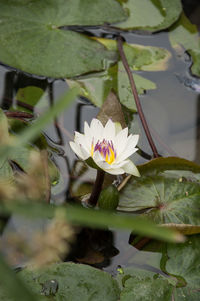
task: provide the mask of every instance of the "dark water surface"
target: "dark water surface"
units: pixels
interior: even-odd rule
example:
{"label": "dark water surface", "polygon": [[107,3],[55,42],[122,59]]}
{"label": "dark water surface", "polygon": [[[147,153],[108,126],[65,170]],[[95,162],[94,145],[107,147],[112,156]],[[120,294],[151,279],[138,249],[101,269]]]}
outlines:
{"label": "dark water surface", "polygon": [[[126,33],[124,36],[127,42],[131,43],[156,46],[168,49],[172,55],[166,71],[146,72],[139,72],[137,73],[155,82],[157,86],[156,90],[149,91],[144,95],[140,97],[141,102],[154,139],[160,154],[164,156],[179,156],[200,163],[200,79],[191,76],[189,69],[191,65],[191,60],[187,53],[183,52],[177,55],[171,47],[168,38],[167,32],[162,32],[157,34],[145,36],[137,35],[133,33]],[[59,129],[53,125],[47,128],[45,132],[49,145],[57,150],[55,151],[51,150],[53,158],[60,170],[62,176],[62,180],[60,184],[52,188],[52,201],[58,203],[62,203],[69,194],[70,190],[70,173],[77,159],[70,149],[68,143],[73,137],[74,130],[82,131],[84,120],[90,122],[93,117],[96,117],[99,109],[92,105],[87,100],[79,99],[66,111],[58,119]],[[103,249],[103,254],[105,259],[103,264],[98,266],[103,266],[105,270],[115,274],[118,264],[123,266],[137,264],[145,265],[145,268],[152,269],[148,265],[158,268],[157,264],[160,254],[148,252],[139,251],[128,244],[130,232],[114,231],[106,234],[99,234],[104,242],[101,246],[100,242],[96,249]],[[46,89],[49,96],[49,102],[45,105],[48,107],[52,100],[55,100],[67,90],[67,83],[63,80],[51,80],[41,79],[27,75],[4,66],[0,66],[0,93],[1,105],[6,109],[6,99],[14,99],[18,89],[26,86],[35,85]],[[129,130],[134,133],[139,124],[140,139],[139,144],[140,148],[151,155],[151,151],[144,135],[140,122],[136,116],[135,120],[137,124],[133,124]],[[83,177],[76,181],[76,186],[80,185],[84,182],[91,186],[95,175],[95,170],[90,169],[85,173]],[[33,225],[27,221],[20,221],[17,217],[10,221],[8,228],[12,231],[18,227],[23,227],[24,223],[31,228]],[[138,155],[134,155],[133,159],[136,164],[144,163],[146,159]],[[200,21],[196,18],[196,13],[191,8],[189,12],[194,22]],[[65,148],[66,156],[62,156]],[[42,221],[40,227],[43,227]],[[73,188],[75,191],[78,187]]]}

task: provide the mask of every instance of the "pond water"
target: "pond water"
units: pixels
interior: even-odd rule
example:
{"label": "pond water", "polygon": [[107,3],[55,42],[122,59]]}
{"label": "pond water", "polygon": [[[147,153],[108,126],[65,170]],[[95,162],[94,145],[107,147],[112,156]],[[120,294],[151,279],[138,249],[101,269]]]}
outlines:
{"label": "pond water", "polygon": [[[144,95],[140,97],[141,103],[143,108],[160,155],[165,156],[179,156],[200,163],[200,79],[191,76],[189,69],[191,65],[191,60],[188,54],[183,51],[178,55],[172,49],[168,40],[168,34],[165,32],[155,34],[146,36],[138,35],[131,33],[124,34],[125,41],[132,43],[162,47],[170,50],[172,56],[165,71],[155,72],[137,72],[156,83],[157,89],[149,91]],[[94,106],[84,99],[77,99],[77,101],[65,112],[57,119],[58,127],[53,125],[45,129],[45,134],[50,147],[53,159],[58,166],[62,175],[62,179],[61,183],[52,189],[52,202],[59,204],[63,202],[66,196],[69,198],[77,190],[77,186],[85,184],[85,190],[91,187],[95,175],[95,171],[90,169],[80,178],[76,187],[73,186],[71,172],[77,159],[70,149],[68,143],[72,138],[75,130],[79,131],[83,131],[83,123],[86,119],[89,123],[98,113],[99,109]],[[142,265],[147,269],[158,268],[157,264],[161,255],[157,253],[140,251],[128,244],[130,233],[122,231],[116,231],[110,232],[100,231],[92,236],[93,242],[89,241],[93,249],[92,257],[97,266],[103,266],[105,270],[111,273],[115,273],[119,265],[123,266],[132,265]],[[66,82],[63,80],[48,80],[35,77],[11,69],[4,66],[0,66],[0,94],[2,107],[6,108],[6,99],[14,99],[18,89],[27,86],[38,86],[46,89],[49,97],[49,103],[43,104],[37,111],[39,112],[48,106],[68,89]],[[139,129],[140,136],[139,147],[151,156],[152,154],[142,129],[138,116],[136,116],[133,124],[129,130],[135,133],[135,129]],[[134,156],[134,163],[139,164],[148,160],[138,154]],[[8,226],[12,229],[22,226],[23,222],[16,219]],[[82,254],[77,253],[76,246],[74,246],[75,254],[79,254],[74,258],[80,262],[87,262],[87,258],[82,258]],[[193,10],[192,15],[193,20],[199,22]],[[83,242],[83,250],[88,242],[87,240]],[[66,144],[66,156],[62,155]],[[103,31],[95,31],[103,36]],[[74,259],[72,253],[70,258]],[[26,228],[29,221],[26,221]],[[81,241],[81,234],[78,239]],[[94,239],[97,234],[97,240]],[[86,234],[82,234],[84,238]]]}

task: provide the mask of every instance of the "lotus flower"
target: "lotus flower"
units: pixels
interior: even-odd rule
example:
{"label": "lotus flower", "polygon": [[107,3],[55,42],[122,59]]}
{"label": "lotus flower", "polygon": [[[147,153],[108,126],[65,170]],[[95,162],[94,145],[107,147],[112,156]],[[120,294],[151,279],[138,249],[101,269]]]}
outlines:
{"label": "lotus flower", "polygon": [[136,176],[140,176],[138,169],[128,157],[137,151],[136,145],[139,139],[139,135],[128,135],[128,128],[122,129],[120,124],[120,130],[116,125],[116,124],[109,119],[104,128],[103,124],[97,119],[93,119],[91,122],[90,127],[86,121],[84,127],[84,134],[78,133],[80,132],[75,132],[74,142],[70,142],[71,148],[80,159],[86,160],[91,157],[97,166],[101,169],[110,174],[116,175],[126,173]]}

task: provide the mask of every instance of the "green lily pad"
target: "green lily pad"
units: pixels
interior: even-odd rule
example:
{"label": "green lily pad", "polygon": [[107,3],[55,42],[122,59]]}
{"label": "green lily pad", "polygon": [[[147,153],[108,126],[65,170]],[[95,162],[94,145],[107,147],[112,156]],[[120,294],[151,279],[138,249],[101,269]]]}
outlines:
{"label": "green lily pad", "polygon": [[[120,101],[121,105],[122,104],[130,110],[134,112],[138,111],[137,110],[136,106],[132,92],[128,76],[122,63],[123,62],[119,62],[118,65],[118,82],[117,89]],[[133,76],[137,90],[138,94],[142,94],[147,90],[156,89],[156,84],[149,80],[137,74],[133,74]]]}
{"label": "green lily pad", "polygon": [[[129,44],[124,42],[123,44],[123,48],[129,65],[132,69],[136,70],[153,71],[159,71],[166,70],[168,65],[168,62],[171,56],[171,53],[167,50],[163,48],[150,46],[146,46],[138,44]],[[114,51],[118,51],[117,48],[117,42],[113,40],[109,39],[101,38],[96,38],[94,39],[98,41],[102,44],[109,50]]]}
{"label": "green lily pad", "polygon": [[[117,63],[119,64],[111,67],[103,74],[97,75],[91,78],[90,76],[79,79],[73,80],[67,80],[68,85],[72,88],[73,87],[80,87],[80,94],[88,99],[97,106],[101,107],[108,96],[109,92],[113,89],[113,91],[117,94],[121,104],[122,104],[130,110],[134,112],[137,111],[136,107],[132,93],[128,77],[124,68],[121,62]],[[133,74],[138,94],[143,94],[145,90],[155,89],[156,87],[155,83],[137,74]]]}
{"label": "green lily pad", "polygon": [[[174,245],[168,244],[166,253],[168,258],[165,265],[165,269],[167,273],[173,275],[181,277],[185,280],[190,289],[195,290],[200,290],[200,259],[199,255],[200,241],[200,235],[196,235],[190,237],[184,244],[180,244]],[[200,297],[200,291],[199,294]]]}
{"label": "green lily pad", "polygon": [[123,1],[123,7],[128,10],[129,14],[129,18],[125,21],[118,25],[119,28],[126,29],[139,29],[151,31],[153,32],[165,29],[172,25],[179,17],[181,13],[182,9],[181,0],[151,0],[153,1],[145,0],[132,0],[130,1]]}
{"label": "green lily pad", "polygon": [[173,47],[179,52],[180,47],[183,46],[187,52],[191,55],[193,62],[193,66],[192,64],[191,70],[194,75],[200,76],[200,40],[197,26],[191,23],[183,13],[182,14],[179,20],[174,24],[170,30],[169,34],[169,38],[172,46]]}
{"label": "green lily pad", "polygon": [[68,29],[66,30],[61,29],[62,26],[83,25],[96,25],[119,22],[127,18],[126,14],[120,4],[114,0],[107,0],[103,1],[99,0],[92,1],[86,0],[85,1],[73,0],[66,1],[60,0],[55,1],[51,0],[41,1],[22,0],[18,1],[8,0],[1,0],[0,21],[1,19],[0,36],[0,61],[3,63],[30,73],[38,75],[58,78],[75,76],[93,71],[105,70],[106,64],[109,60],[115,60],[115,55],[111,52],[107,50],[99,43],[81,34]]}
{"label": "green lily pad", "polygon": [[[138,267],[131,267],[120,269],[117,279],[121,290],[120,300],[124,301],[133,300],[159,301],[168,300],[180,301],[185,300],[198,301],[200,296],[200,274],[199,263],[200,265],[199,253],[200,237],[199,235],[195,235],[182,244],[167,244],[161,247],[163,253],[163,257],[160,262],[160,266],[163,266],[165,274],[160,271],[158,275],[153,269],[147,271],[144,266]],[[158,251],[159,247],[157,242],[153,242],[153,247],[157,253]],[[152,245],[151,241],[150,245]]]}
{"label": "green lily pad", "polygon": [[128,301],[132,300],[137,301],[171,301],[172,293],[174,288],[172,284],[169,283],[167,279],[165,279],[162,277],[158,277],[152,280],[151,278],[147,277],[142,278],[140,277],[131,277],[126,281],[123,289],[120,296],[120,300],[123,301]]}
{"label": "green lily pad", "polygon": [[173,157],[169,158],[161,158],[155,159],[148,163],[140,166],[139,170],[141,174],[140,178],[131,177],[128,182],[122,190],[120,196],[120,200],[118,209],[124,211],[135,211],[143,209],[146,209],[145,215],[147,216],[156,222],[161,224],[166,223],[185,224],[200,225],[199,215],[200,203],[200,167],[194,163],[183,159]]}
{"label": "green lily pad", "polygon": [[[101,300],[110,301],[114,301],[118,300],[119,294],[119,290],[117,282],[107,273],[86,265],[81,264],[67,263],[60,263],[51,265],[43,269],[33,271],[26,269],[19,273],[20,278],[24,281],[27,286],[38,295],[39,300],[50,300],[75,301],[79,301],[81,296],[81,301],[103,301]],[[2,301],[4,295],[0,294]]]}
{"label": "green lily pad", "polygon": [[[24,88],[20,88],[17,92],[16,96],[16,100],[20,101],[33,107],[34,109],[34,107],[38,102],[41,98],[44,93],[44,92],[41,88],[34,86],[28,86]],[[18,108],[23,111],[31,112],[33,111],[26,108],[22,107],[19,105],[18,104]]]}

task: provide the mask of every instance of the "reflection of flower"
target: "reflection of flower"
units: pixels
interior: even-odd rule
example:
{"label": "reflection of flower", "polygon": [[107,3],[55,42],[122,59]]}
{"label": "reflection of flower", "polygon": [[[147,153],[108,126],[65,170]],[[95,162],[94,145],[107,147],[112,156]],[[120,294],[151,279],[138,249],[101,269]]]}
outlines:
{"label": "reflection of flower", "polygon": [[138,169],[136,167],[131,160],[126,159],[137,151],[136,145],[139,139],[139,135],[128,135],[128,128],[122,129],[120,125],[120,131],[117,131],[117,127],[110,119],[104,127],[101,122],[97,119],[93,119],[90,125],[90,127],[86,121],[84,127],[84,134],[82,134],[75,132],[74,142],[70,141],[70,146],[79,158],[86,160],[91,156],[96,165],[108,173],[116,175],[119,174],[128,173],[136,176],[140,176]]}

